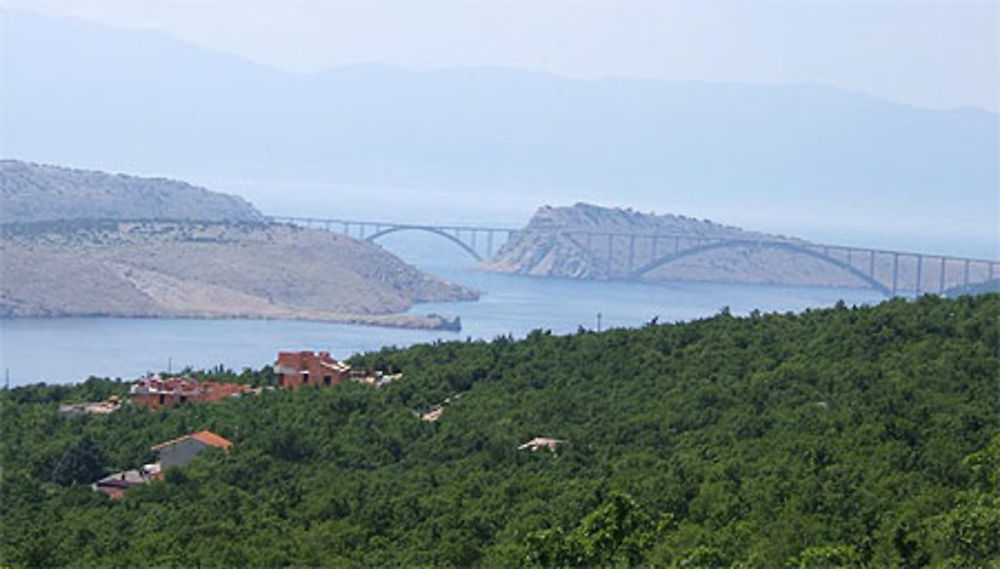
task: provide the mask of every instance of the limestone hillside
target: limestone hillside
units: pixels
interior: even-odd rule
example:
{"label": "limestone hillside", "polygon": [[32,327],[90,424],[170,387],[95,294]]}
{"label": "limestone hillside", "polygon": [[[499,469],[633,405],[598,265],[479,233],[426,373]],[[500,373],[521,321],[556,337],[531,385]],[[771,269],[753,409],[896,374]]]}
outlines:
{"label": "limestone hillside", "polygon": [[75,219],[230,221],[241,222],[264,222],[264,216],[245,200],[236,196],[214,192],[179,181],[157,178],[148,178],[36,164],[14,160],[0,160],[0,223],[27,223],[41,221]]}
{"label": "limestone hillside", "polygon": [[409,265],[375,245],[332,233],[283,225],[215,223],[82,221],[4,225],[0,241],[0,316],[97,316],[297,318],[412,327],[454,327],[457,322],[434,316],[428,318],[396,315],[420,301],[446,301],[476,299],[478,293],[462,286],[443,282]]}
{"label": "limestone hillside", "polygon": [[[483,267],[493,271],[537,276],[592,279],[621,278],[629,272],[628,234],[647,236],[658,235],[697,237],[728,237],[732,238],[799,241],[791,238],[751,231],[678,215],[659,215],[636,212],[630,209],[610,208],[578,203],[570,207],[541,207],[524,229],[514,234]],[[685,280],[771,284],[831,286],[866,286],[853,276],[814,258],[782,250],[743,247],[710,251],[674,262],[646,274],[643,279],[653,281]],[[674,244],[672,237],[658,240],[655,253],[651,238],[636,239],[632,267],[637,267],[653,258],[654,254],[663,255],[671,251]],[[586,239],[585,232],[620,235],[612,238],[612,256],[608,258],[608,239],[604,237]]]}

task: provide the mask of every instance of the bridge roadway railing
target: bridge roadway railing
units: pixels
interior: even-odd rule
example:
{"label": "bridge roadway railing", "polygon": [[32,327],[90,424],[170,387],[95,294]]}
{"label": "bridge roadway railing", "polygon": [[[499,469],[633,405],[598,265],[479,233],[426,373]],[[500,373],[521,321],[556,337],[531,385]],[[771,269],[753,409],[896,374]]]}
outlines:
{"label": "bridge roadway railing", "polygon": [[905,294],[939,293],[958,285],[967,285],[990,281],[1000,276],[1000,261],[954,256],[808,242],[800,240],[749,236],[742,234],[727,236],[695,236],[688,234],[574,231],[560,232],[589,254],[594,265],[602,268],[609,278],[637,279],[658,268],[708,251],[731,248],[784,250],[809,256],[851,274],[865,284],[890,296]]}
{"label": "bridge roadway railing", "polygon": [[277,223],[288,223],[300,226],[337,232],[356,239],[373,242],[383,236],[402,231],[422,231],[439,235],[453,242],[478,261],[492,257],[496,249],[509,239],[511,234],[516,233],[516,229],[473,225],[445,225],[362,220],[353,220],[309,217],[271,216],[267,220]]}

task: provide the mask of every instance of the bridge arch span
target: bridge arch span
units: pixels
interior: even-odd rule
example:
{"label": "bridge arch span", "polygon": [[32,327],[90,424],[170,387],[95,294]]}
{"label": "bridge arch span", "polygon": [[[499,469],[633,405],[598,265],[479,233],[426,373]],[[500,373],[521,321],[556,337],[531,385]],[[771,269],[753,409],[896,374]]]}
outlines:
{"label": "bridge arch span", "polygon": [[658,258],[635,269],[628,274],[629,279],[638,279],[650,271],[678,260],[716,249],[743,247],[752,247],[784,250],[809,256],[836,267],[858,278],[874,289],[889,297],[894,296],[892,291],[875,279],[852,266],[831,256],[816,251],[805,246],[790,242],[743,240],[726,240],[700,245]]}
{"label": "bridge arch span", "polygon": [[396,226],[378,231],[364,238],[364,241],[373,242],[377,239],[390,234],[402,231],[422,231],[431,233],[445,238],[454,243],[460,247],[478,262],[483,260],[482,256],[471,247],[456,236],[431,226],[414,226],[406,225],[404,226]]}

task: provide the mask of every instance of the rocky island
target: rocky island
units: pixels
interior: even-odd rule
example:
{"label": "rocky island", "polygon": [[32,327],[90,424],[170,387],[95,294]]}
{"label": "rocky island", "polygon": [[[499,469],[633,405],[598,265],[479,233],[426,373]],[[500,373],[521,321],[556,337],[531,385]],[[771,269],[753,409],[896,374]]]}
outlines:
{"label": "rocky island", "polygon": [[[266,222],[264,216],[243,200],[177,182],[111,175],[7,161],[0,165],[0,209],[4,214],[0,237],[0,317],[120,316],[125,317],[267,318],[315,320],[400,327],[459,329],[458,317],[401,315],[415,303],[477,299],[477,291],[438,279],[402,261],[377,245],[328,232]],[[77,218],[54,220],[64,210],[42,207],[59,197],[80,205]],[[102,195],[102,188],[120,204],[118,208],[89,207],[87,196]],[[36,203],[25,197],[31,190],[42,196]],[[82,218],[85,212],[105,219]]]}
{"label": "rocky island", "polygon": [[[748,241],[761,240],[770,242],[807,243],[798,239],[747,230],[679,215],[663,215],[578,203],[569,207],[544,206],[537,211],[524,229],[514,234],[482,268],[493,271],[534,276],[605,280],[626,277],[639,262],[667,254],[675,244],[674,239],[690,242],[699,239],[723,238]],[[645,281],[695,281],[816,286],[863,287],[869,286],[850,274],[813,257],[775,248],[762,248],[749,246],[713,250],[682,258],[649,271],[640,277]],[[628,238],[637,236],[632,245],[630,261]]]}

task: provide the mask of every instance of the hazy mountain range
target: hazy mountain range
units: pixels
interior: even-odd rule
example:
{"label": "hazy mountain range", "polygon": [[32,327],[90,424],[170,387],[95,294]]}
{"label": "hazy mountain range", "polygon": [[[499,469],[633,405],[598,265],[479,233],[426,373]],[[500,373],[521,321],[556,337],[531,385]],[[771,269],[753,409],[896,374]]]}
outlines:
{"label": "hazy mountain range", "polygon": [[994,247],[998,214],[998,115],[975,109],[928,110],[816,85],[773,86],[616,79],[588,81],[502,68],[456,68],[419,72],[379,65],[346,67],[308,76],[285,73],[151,31],[127,31],[75,20],[4,11],[3,74],[3,154],[13,158],[194,179],[269,180],[285,182],[296,189],[264,199],[234,187],[270,213],[291,213],[303,199],[342,214],[346,197],[307,187],[306,183],[382,188],[365,194],[358,201],[382,200],[391,218],[394,186],[455,193],[447,207],[484,218],[494,196],[531,203],[583,199],[699,215],[779,231],[798,231],[811,224],[827,232],[843,227],[875,239],[887,234],[923,235],[930,244],[948,238],[976,255]]}

